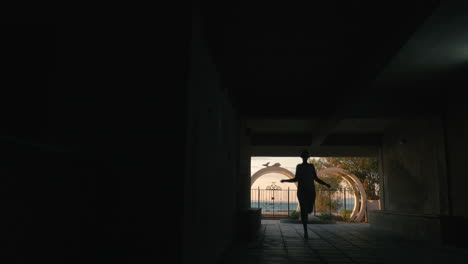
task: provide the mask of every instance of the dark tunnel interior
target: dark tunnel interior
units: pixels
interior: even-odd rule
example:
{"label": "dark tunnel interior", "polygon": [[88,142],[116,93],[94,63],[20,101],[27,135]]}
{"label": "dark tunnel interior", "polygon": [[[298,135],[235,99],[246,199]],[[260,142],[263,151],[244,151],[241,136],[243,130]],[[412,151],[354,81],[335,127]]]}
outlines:
{"label": "dark tunnel interior", "polygon": [[[251,156],[298,157],[305,148],[314,157],[376,157],[380,165],[380,209],[369,214],[366,229],[312,225],[312,241],[339,249],[334,239],[353,239],[351,233],[370,234],[368,238],[378,244],[380,238],[372,232],[386,232],[406,241],[415,241],[466,252],[468,229],[468,176],[465,167],[468,155],[468,98],[465,92],[468,81],[468,4],[459,0],[433,1],[318,1],[311,4],[220,1],[193,1],[165,9],[164,16],[136,12],[130,23],[109,23],[110,18],[94,23],[1,23],[1,83],[0,254],[6,263],[32,263],[43,259],[50,263],[237,263],[229,255],[236,246],[249,245],[247,237],[272,236],[285,248],[291,236],[300,237],[292,226],[267,224],[250,215]],[[288,256],[263,260],[246,256],[242,263],[301,263]],[[309,249],[319,255],[316,263],[336,263],[321,257],[311,241]],[[406,263],[404,259],[394,258],[370,263]],[[348,263],[360,263],[359,258],[348,257]],[[148,21],[137,21],[146,16]]]}

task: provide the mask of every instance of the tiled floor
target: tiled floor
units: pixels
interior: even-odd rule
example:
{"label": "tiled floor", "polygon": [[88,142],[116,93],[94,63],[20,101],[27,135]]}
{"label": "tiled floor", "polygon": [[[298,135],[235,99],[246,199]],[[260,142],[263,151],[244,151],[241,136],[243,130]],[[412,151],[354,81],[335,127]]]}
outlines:
{"label": "tiled floor", "polygon": [[277,221],[263,221],[258,239],[249,243],[236,245],[225,259],[225,264],[238,263],[399,263],[468,263],[468,249],[460,249],[427,244],[414,241],[407,241],[387,233],[371,229],[368,224],[327,224],[323,225],[313,224],[308,225],[309,233],[309,239],[304,241],[302,225],[281,223]]}

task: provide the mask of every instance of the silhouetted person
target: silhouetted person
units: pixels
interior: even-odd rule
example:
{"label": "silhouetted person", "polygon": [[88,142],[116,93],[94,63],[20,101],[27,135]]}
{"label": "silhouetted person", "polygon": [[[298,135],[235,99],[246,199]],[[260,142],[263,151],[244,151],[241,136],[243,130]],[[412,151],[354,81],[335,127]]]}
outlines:
{"label": "silhouetted person", "polygon": [[308,163],[309,155],[308,151],[303,151],[301,154],[301,158],[303,159],[303,163],[297,165],[295,174],[295,178],[291,179],[284,179],[280,182],[298,182],[297,197],[298,197],[301,213],[301,219],[304,229],[304,238],[308,240],[308,233],[307,229],[308,215],[312,212],[316,197],[314,180],[321,184],[326,186],[330,189],[330,185],[318,178],[314,165]]}

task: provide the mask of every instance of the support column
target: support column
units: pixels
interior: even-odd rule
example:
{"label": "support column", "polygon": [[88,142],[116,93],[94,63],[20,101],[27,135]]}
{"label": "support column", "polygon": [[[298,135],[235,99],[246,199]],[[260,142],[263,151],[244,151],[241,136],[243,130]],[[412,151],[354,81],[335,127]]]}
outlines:
{"label": "support column", "polygon": [[255,208],[251,208],[251,151],[250,132],[245,124],[245,120],[241,120],[240,133],[239,137],[240,141],[238,180],[238,211],[239,211],[237,223],[237,231],[238,239],[243,240],[251,240],[257,237],[258,231],[260,229],[261,221],[261,209]]}
{"label": "support column", "polygon": [[380,175],[379,182],[380,187],[379,191],[380,209],[381,210],[385,210],[385,182],[384,178],[385,178],[383,162],[384,162],[383,154],[383,150],[381,146],[379,149],[378,161],[379,177]]}
{"label": "support column", "polygon": [[250,198],[251,170],[251,156],[250,137],[250,133],[249,129],[245,126],[245,120],[242,119],[240,129],[240,140],[239,163],[239,171],[238,190],[238,203],[239,209],[245,209],[250,208],[250,204],[251,196]]}

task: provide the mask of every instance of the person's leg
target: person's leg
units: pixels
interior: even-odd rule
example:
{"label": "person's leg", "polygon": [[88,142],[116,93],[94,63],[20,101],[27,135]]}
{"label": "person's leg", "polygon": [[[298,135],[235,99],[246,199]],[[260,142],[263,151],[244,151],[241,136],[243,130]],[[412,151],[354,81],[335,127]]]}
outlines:
{"label": "person's leg", "polygon": [[301,209],[301,220],[303,225],[304,231],[304,238],[307,239],[308,239],[307,223],[308,221],[308,214],[306,210],[305,209]]}

